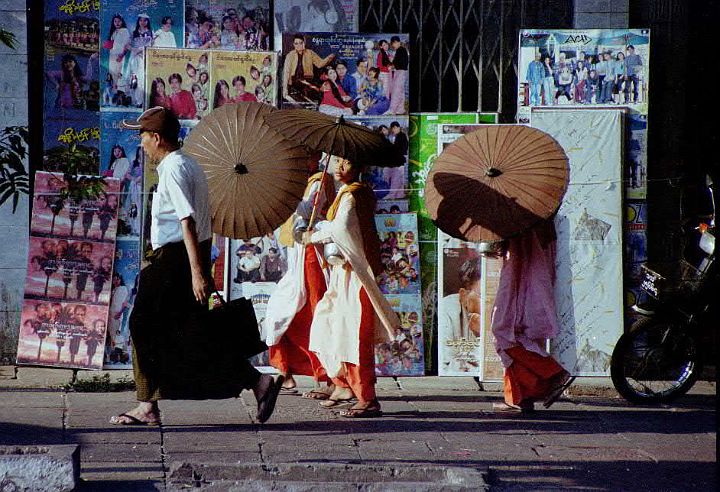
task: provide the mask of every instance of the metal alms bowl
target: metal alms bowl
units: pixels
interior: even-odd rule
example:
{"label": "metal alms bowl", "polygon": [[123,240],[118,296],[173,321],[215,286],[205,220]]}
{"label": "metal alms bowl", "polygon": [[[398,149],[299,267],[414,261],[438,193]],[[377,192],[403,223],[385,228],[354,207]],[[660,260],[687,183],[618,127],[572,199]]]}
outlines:
{"label": "metal alms bowl", "polygon": [[328,264],[337,266],[341,266],[345,264],[346,259],[335,242],[325,243],[323,251],[323,255]]}

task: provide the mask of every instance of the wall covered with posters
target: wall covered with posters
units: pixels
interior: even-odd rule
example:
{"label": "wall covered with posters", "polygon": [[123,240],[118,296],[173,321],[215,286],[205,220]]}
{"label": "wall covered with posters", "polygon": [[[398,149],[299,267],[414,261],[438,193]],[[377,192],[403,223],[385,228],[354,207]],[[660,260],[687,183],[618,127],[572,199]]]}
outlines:
{"label": "wall covered with posters", "polygon": [[16,350],[18,329],[20,318],[28,241],[27,235],[29,208],[29,181],[27,156],[29,135],[28,131],[27,40],[26,30],[27,22],[24,1],[15,0],[3,3],[0,9],[0,26],[14,34],[18,45],[13,49],[0,43],[0,62],[4,68],[0,73],[0,233],[6,243],[14,246],[0,249],[0,365],[11,365]]}
{"label": "wall covered with posters", "polygon": [[557,234],[556,282],[555,295],[561,334],[551,342],[551,352],[569,372],[583,376],[605,376],[609,374],[610,355],[617,340],[623,332],[623,246],[622,161],[624,109],[594,109],[567,108],[563,109],[533,109],[531,117],[531,126],[547,133],[557,140],[568,156],[570,172],[568,189],[555,219]]}

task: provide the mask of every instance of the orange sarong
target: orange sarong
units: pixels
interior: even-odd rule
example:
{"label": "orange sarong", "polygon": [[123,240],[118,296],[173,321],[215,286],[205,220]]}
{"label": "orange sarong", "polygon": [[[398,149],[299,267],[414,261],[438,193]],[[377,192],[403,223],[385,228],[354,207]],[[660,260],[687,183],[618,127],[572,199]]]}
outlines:
{"label": "orange sarong", "polygon": [[328,377],[316,354],[309,350],[310,327],[313,319],[313,314],[316,306],[327,290],[326,283],[314,246],[309,246],[305,248],[304,280],[306,292],[306,302],[300,311],[296,314],[285,333],[277,344],[269,348],[270,364],[283,374],[304,375],[312,376],[316,381],[327,381]]}
{"label": "orange sarong", "polygon": [[373,306],[364,288],[360,289],[361,317],[359,335],[359,365],[343,362],[340,374],[332,380],[335,385],[346,388],[350,388],[359,400],[368,402],[376,399],[375,386],[376,381],[373,338],[374,340],[375,319]]}
{"label": "orange sarong", "polygon": [[545,357],[527,350],[521,346],[508,348],[506,352],[513,360],[512,364],[505,369],[504,382],[504,390],[505,404],[516,405],[542,400],[548,395],[551,390],[557,386],[558,378],[565,372],[562,366],[549,356]]}

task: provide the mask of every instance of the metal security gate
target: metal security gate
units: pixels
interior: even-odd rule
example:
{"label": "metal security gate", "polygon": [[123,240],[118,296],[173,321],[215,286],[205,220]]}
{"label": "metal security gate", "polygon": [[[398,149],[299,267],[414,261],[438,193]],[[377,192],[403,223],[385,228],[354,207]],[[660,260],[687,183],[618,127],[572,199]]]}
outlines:
{"label": "metal security gate", "polygon": [[408,32],[412,43],[410,87],[411,95],[411,111],[466,111],[499,112],[503,121],[513,121],[516,109],[518,32],[520,28],[572,27],[573,0],[363,0],[361,4],[360,32]]}

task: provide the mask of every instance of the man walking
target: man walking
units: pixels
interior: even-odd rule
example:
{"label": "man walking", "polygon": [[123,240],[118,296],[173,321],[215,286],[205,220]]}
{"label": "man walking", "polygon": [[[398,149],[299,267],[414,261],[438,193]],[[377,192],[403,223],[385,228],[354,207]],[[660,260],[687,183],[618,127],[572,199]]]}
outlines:
{"label": "man walking", "polygon": [[[151,160],[157,162],[158,186],[152,201],[151,226],[151,241],[153,249],[150,265],[141,271],[139,287],[130,320],[130,330],[134,347],[133,363],[138,404],[134,409],[111,418],[110,423],[118,425],[157,425],[160,421],[158,399],[200,399],[237,397],[243,389],[252,389],[258,402],[257,420],[262,423],[271,416],[283,377],[274,380],[270,375],[262,375],[244,359],[238,360],[231,370],[218,364],[219,354],[197,353],[199,349],[184,347],[186,336],[193,329],[187,323],[204,322],[209,292],[211,233],[207,180],[198,163],[180,151],[178,141],[180,126],[177,118],[169,109],[155,107],[146,111],[135,121],[123,121],[125,127],[139,130],[143,149]],[[209,338],[214,327],[203,326]]]}

